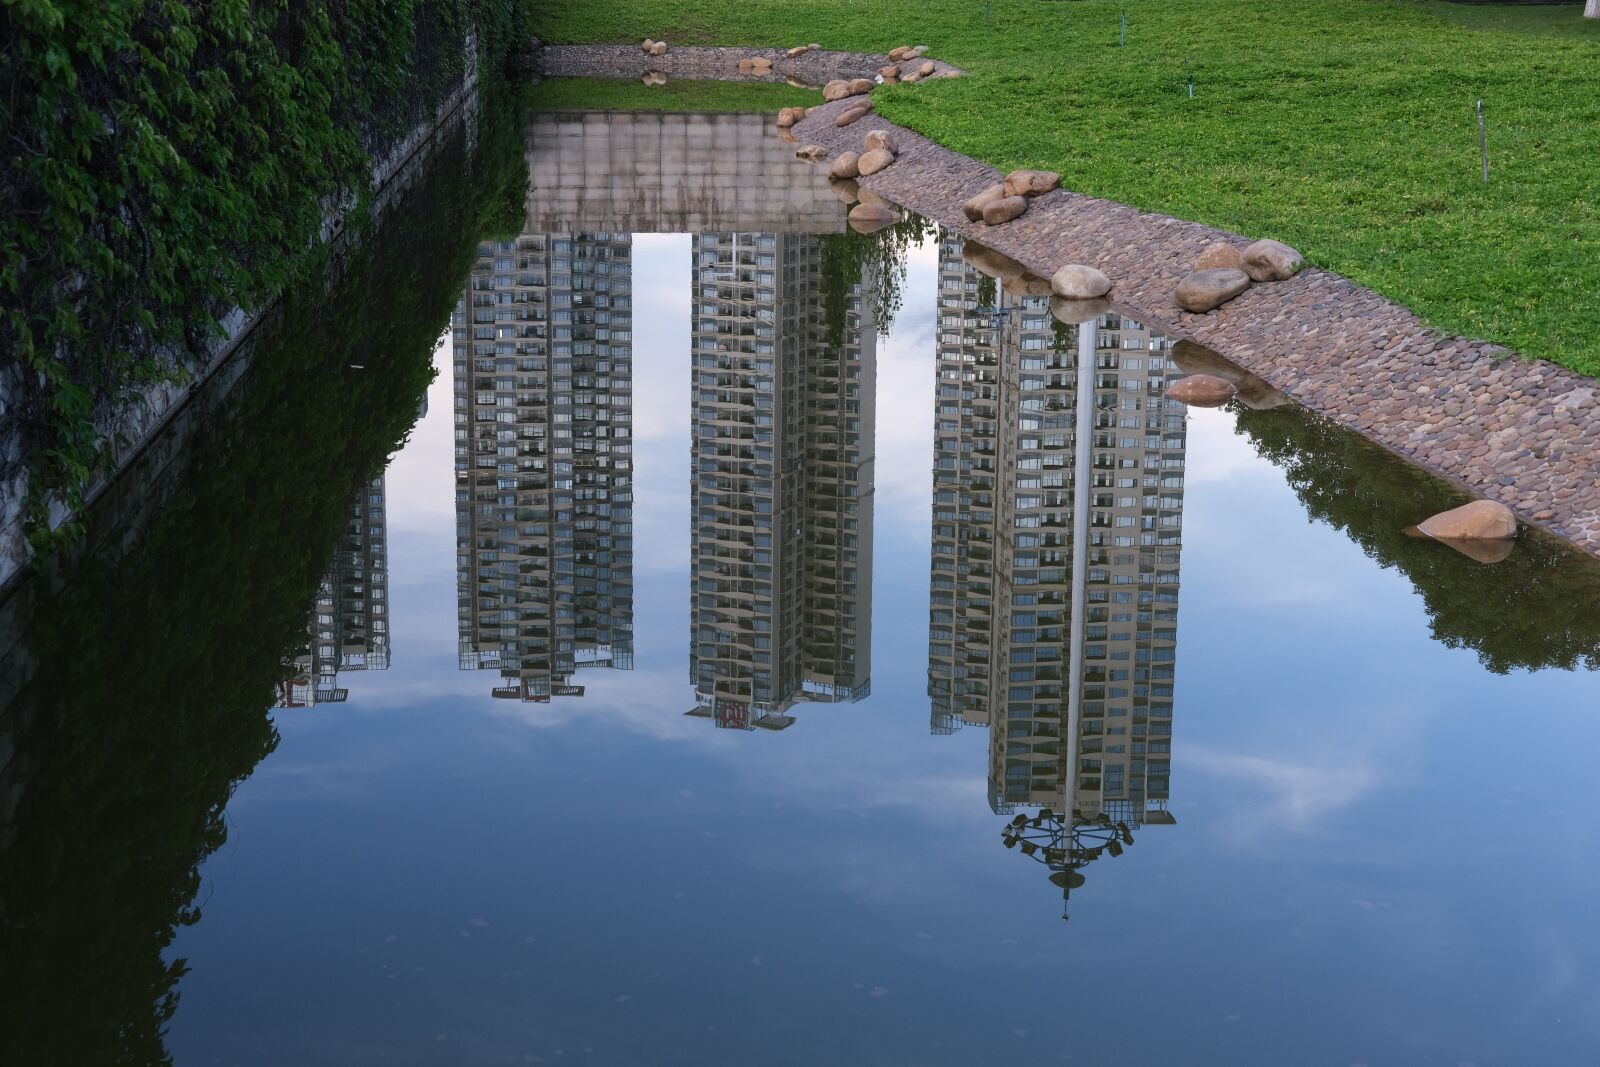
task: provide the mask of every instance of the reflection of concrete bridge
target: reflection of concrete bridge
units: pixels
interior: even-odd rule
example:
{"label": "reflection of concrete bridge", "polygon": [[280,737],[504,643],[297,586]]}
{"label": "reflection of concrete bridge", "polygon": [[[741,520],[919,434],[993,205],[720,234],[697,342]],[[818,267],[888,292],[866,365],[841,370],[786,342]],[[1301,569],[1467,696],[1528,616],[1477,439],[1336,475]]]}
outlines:
{"label": "reflection of concrete bridge", "polygon": [[584,112],[538,115],[529,129],[528,232],[621,231],[633,233],[727,231],[839,232],[844,229],[847,209],[830,189],[825,169],[795,158],[795,145],[779,139],[770,114],[722,115]]}

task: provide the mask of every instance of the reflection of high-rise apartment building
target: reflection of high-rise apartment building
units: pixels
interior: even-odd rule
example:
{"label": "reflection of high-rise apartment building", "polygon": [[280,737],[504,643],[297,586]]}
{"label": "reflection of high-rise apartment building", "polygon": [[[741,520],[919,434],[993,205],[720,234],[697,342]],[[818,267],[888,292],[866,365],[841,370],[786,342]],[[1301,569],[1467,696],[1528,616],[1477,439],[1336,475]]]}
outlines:
{"label": "reflection of high-rise apartment building", "polygon": [[872,518],[876,328],[859,276],[843,284],[842,331],[829,313],[822,237],[804,234],[704,233],[694,239],[692,496],[691,679],[696,689],[695,715],[711,716],[718,726],[783,728],[793,721],[785,712],[798,700],[855,701],[870,689]]}
{"label": "reflection of high-rise apartment building", "polygon": [[347,690],[337,686],[339,671],[384,670],[389,666],[389,640],[387,606],[387,540],[384,479],[381,475],[356,493],[336,554],[321,579],[308,628],[309,639],[306,651],[295,659],[295,674],[280,685],[276,707],[299,707],[347,700]]}
{"label": "reflection of high-rise apartment building", "polygon": [[[1167,803],[1185,440],[1184,409],[1164,395],[1177,376],[1166,339],[1112,312],[1081,328],[1056,323],[1047,298],[997,291],[963,255],[962,242],[948,236],[941,242],[929,680],[934,732],[950,732],[965,723],[990,727],[989,795],[996,812],[1031,806],[1136,824],[1169,821]],[[1082,454],[1077,448],[1078,330],[1095,329],[1091,443]],[[1088,479],[1087,544],[1074,545],[1075,492],[1080,479]],[[974,311],[989,302],[1014,310],[990,319]],[[1074,587],[1075,552],[1085,552],[1081,590]],[[1084,613],[1074,638],[1074,600]]]}
{"label": "reflection of high-rise apartment building", "polygon": [[625,233],[521,234],[515,240],[483,244],[455,317],[453,354],[460,668],[499,670],[503,680],[494,697],[535,701],[583,693],[570,679],[582,667],[632,668],[632,460],[631,433],[632,343],[631,236]]}

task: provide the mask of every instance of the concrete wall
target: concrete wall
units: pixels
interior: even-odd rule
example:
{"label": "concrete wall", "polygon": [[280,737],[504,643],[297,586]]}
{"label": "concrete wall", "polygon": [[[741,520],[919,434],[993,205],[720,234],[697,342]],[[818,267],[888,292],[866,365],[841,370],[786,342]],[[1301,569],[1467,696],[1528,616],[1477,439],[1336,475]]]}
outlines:
{"label": "concrete wall", "polygon": [[795,145],[781,140],[770,114],[723,115],[588,112],[537,116],[529,128],[528,232],[617,231],[631,232],[772,231],[826,233],[844,230],[847,208],[830,189],[825,169],[795,158]]}

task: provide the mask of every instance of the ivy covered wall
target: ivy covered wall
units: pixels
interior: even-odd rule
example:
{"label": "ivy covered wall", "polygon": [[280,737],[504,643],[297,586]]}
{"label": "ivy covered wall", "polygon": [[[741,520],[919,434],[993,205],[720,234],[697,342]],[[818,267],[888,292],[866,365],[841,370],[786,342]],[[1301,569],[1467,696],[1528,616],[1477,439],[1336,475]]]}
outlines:
{"label": "ivy covered wall", "polygon": [[0,415],[19,439],[0,448],[0,486],[26,475],[29,535],[36,545],[48,542],[45,504],[49,491],[73,509],[107,457],[106,415],[151,381],[181,379],[203,361],[227,311],[259,308],[292,281],[316,270],[325,216],[333,209],[363,201],[374,164],[452,94],[469,68],[497,65],[526,38],[533,0],[11,0],[0,6],[0,331]]}

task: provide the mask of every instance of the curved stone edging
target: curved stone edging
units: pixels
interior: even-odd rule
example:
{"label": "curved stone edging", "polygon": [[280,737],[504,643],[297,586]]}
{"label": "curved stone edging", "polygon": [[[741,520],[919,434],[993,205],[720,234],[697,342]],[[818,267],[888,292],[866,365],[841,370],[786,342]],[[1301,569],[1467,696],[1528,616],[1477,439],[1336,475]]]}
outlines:
{"label": "curved stone edging", "polygon": [[[542,45],[531,59],[532,69],[543,76],[557,77],[637,78],[648,72],[659,72],[682,79],[782,83],[790,79],[815,88],[832,79],[873,78],[891,62],[886,54],[857,53],[820,50],[789,58],[785,49],[712,46],[676,46],[669,44],[668,52],[660,56],[648,56],[636,45]],[[774,70],[767,74],[740,74],[738,61],[761,56],[772,61]],[[929,55],[936,66],[935,75],[954,76],[962,71]]]}
{"label": "curved stone edging", "polygon": [[[801,142],[823,145],[831,159],[859,148],[869,130],[893,130],[898,154],[895,164],[859,181],[863,187],[1012,258],[1046,278],[1065,262],[1095,266],[1113,278],[1112,307],[1167,335],[1209,347],[1305,405],[1402,457],[1476,494],[1506,504],[1523,520],[1600,557],[1600,491],[1593,458],[1600,455],[1600,383],[1544,360],[1515,360],[1504,346],[1435,332],[1408,309],[1336,273],[1311,266],[1287,281],[1254,286],[1218,310],[1200,315],[1181,310],[1171,294],[1207,246],[1219,240],[1242,244],[1269,234],[1248,237],[1060,189],[1031,200],[1026,215],[998,227],[968,221],[961,209],[965,200],[1002,177],[1000,172],[872,113],[841,129],[833,123],[849,100],[815,106],[790,131]],[[542,50],[540,68],[550,73],[624,77],[672,59],[684,76],[724,80],[773,80],[737,75],[736,59],[757,54],[782,56],[779,50],[684,48],[650,58],[632,46],[551,46]],[[887,64],[887,57],[823,51],[783,63],[815,62],[820,76],[834,77]]]}

